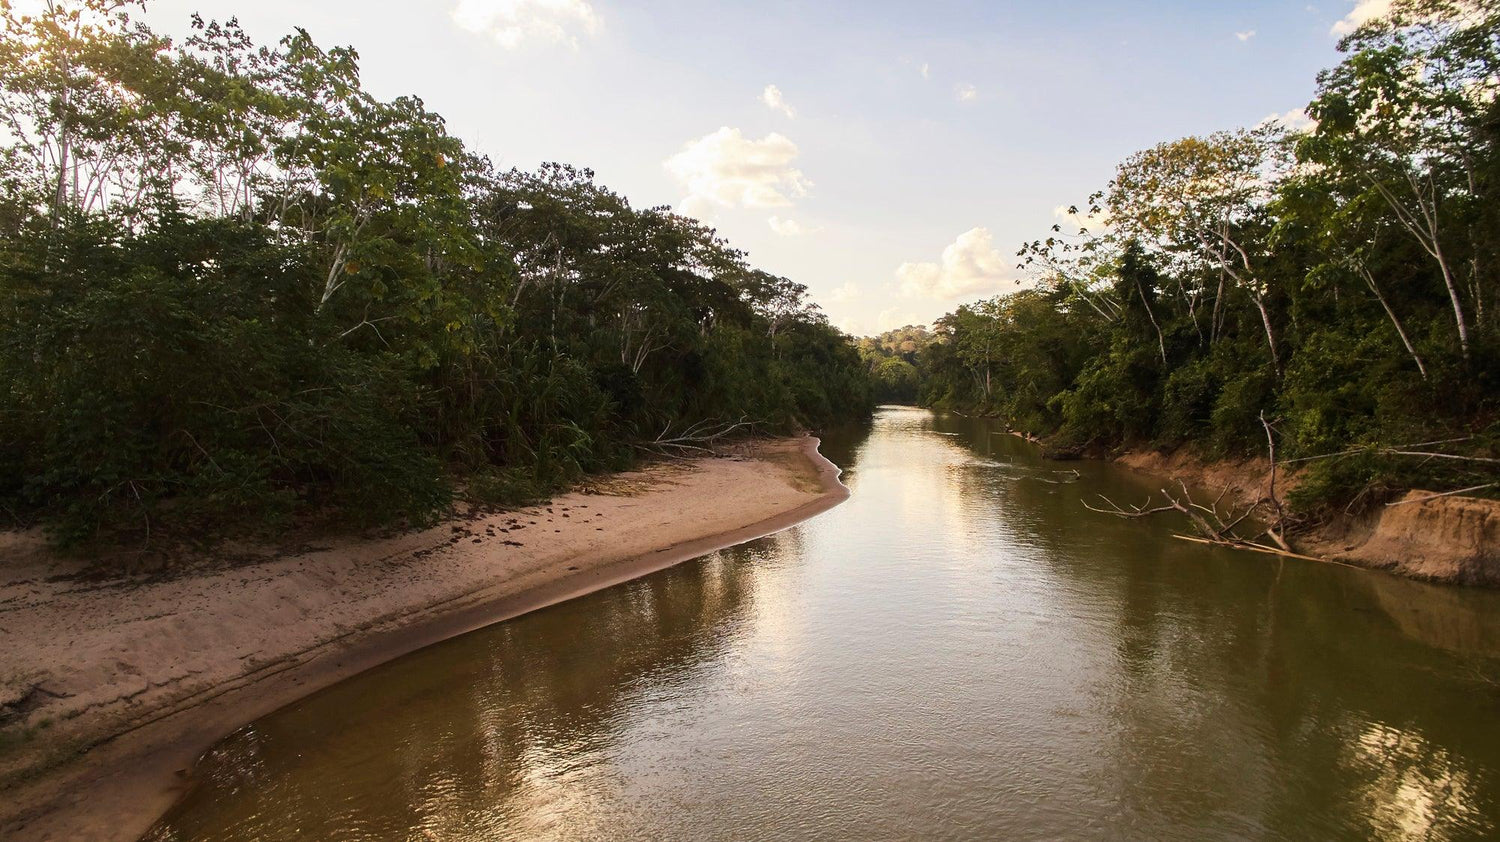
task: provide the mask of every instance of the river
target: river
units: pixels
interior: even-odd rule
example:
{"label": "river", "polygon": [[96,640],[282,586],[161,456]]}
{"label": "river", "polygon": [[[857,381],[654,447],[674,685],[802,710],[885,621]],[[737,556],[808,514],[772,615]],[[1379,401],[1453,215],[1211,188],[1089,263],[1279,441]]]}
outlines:
{"label": "river", "polygon": [[1173,520],[1125,521],[1087,511],[1081,501],[1099,494],[1139,503],[1152,491],[1152,481],[1107,463],[1050,463],[992,422],[884,407],[868,430],[825,438],[823,453],[843,467],[854,496],[844,505],[790,530],[431,647],[323,691],[239,731],[206,756],[190,793],[148,834],[147,840],[340,840],[1479,839],[1500,835],[1500,593],[1433,586],[1366,571],[1212,548],[1173,539],[1185,526]]}

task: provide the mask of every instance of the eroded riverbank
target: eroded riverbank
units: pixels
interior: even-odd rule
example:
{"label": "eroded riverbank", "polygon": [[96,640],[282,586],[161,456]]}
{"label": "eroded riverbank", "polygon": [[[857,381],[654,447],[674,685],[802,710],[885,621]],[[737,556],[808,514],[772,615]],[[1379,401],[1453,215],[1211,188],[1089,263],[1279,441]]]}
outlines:
{"label": "eroded riverbank", "polygon": [[817,438],[765,442],[736,456],[656,465],[534,508],[465,520],[398,537],[318,548],[260,563],[156,582],[90,583],[60,576],[38,555],[5,570],[0,589],[0,675],[15,703],[0,763],[4,782],[0,836],[34,839],[134,839],[176,797],[197,755],[235,728],[325,686],[432,643],[784,528],[840,503],[847,496],[834,465],[817,454]]}
{"label": "eroded riverbank", "polygon": [[[1462,496],[1443,496],[1431,491],[1411,490],[1389,506],[1379,506],[1361,515],[1345,515],[1290,537],[1296,550],[1313,556],[1429,582],[1452,585],[1500,587],[1500,501]],[[1206,462],[1184,447],[1169,453],[1139,449],[1116,456],[1115,461],[1142,473],[1174,482],[1178,480],[1215,492],[1223,491],[1228,504],[1248,507],[1265,498],[1270,481],[1270,465],[1264,457]],[[1298,483],[1298,475],[1283,468],[1277,472],[1278,495],[1283,497]]]}

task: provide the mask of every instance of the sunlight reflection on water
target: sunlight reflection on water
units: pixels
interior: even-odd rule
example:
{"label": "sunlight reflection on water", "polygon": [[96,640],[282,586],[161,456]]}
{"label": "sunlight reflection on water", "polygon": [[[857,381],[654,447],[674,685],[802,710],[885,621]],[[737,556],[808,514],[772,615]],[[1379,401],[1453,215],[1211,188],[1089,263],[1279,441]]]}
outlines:
{"label": "sunlight reflection on water", "polygon": [[1083,510],[1086,494],[1142,499],[1151,484],[1107,463],[1046,464],[1029,445],[982,421],[885,408],[871,430],[824,441],[855,493],[847,504],[786,532],[430,648],[334,687],[235,734],[205,760],[198,784],[150,835],[151,840],[610,839],[1476,839],[1494,835],[1499,811],[1500,594],[1437,588],[1365,572],[1236,554],[1171,540],[1180,523],[1119,521]]}

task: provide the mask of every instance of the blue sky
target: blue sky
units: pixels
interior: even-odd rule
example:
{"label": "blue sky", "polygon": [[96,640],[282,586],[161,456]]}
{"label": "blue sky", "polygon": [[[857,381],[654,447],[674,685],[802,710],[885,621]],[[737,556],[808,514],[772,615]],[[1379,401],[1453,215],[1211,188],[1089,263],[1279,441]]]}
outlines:
{"label": "blue sky", "polygon": [[1016,288],[1014,252],[1022,241],[1046,234],[1056,210],[1104,186],[1120,158],[1159,141],[1256,123],[1307,104],[1319,69],[1335,64],[1340,21],[1380,10],[1381,0],[1297,2],[886,2],[538,0],[151,0],[145,17],[157,31],[181,35],[193,10],[213,19],[236,16],[257,41],[272,42],[299,25],[325,46],[352,44],[361,54],[366,86],[382,98],[417,93],[470,145],[504,166],[530,168],[550,159],[589,167],[639,205],[672,205],[714,224],[758,266],[807,284],[835,324],[858,334],[929,321],[962,303]]}

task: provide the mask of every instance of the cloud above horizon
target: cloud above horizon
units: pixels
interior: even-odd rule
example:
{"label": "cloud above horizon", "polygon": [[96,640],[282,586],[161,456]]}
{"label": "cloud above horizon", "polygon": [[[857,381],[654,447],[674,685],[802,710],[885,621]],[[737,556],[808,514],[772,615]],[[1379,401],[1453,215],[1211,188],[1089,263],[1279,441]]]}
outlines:
{"label": "cloud above horizon", "polygon": [[579,48],[579,35],[594,35],[602,25],[602,21],[587,0],[459,0],[451,14],[453,21],[464,30],[491,37],[503,48],[511,50],[527,45],[546,45],[563,44],[575,50]]}
{"label": "cloud above horizon", "polygon": [[1332,26],[1331,35],[1345,36],[1351,34],[1365,23],[1386,16],[1391,10],[1391,0],[1357,0],[1355,7],[1342,19]]}
{"label": "cloud above horizon", "polygon": [[797,112],[785,99],[784,95],[777,85],[771,84],[766,86],[760,98],[761,102],[774,111],[778,111],[789,118],[795,118]]}
{"label": "cloud above horizon", "polygon": [[854,300],[860,296],[861,290],[858,284],[853,281],[846,281],[845,283],[826,296],[828,301],[834,303],[841,303]]}
{"label": "cloud above horizon", "polygon": [[919,326],[926,327],[927,323],[918,316],[899,307],[890,307],[879,312],[876,319],[876,329],[880,332],[884,332],[910,326]]}
{"label": "cloud above horizon", "polygon": [[992,235],[986,227],[975,227],[961,234],[944,249],[938,262],[903,263],[895,272],[902,296],[947,301],[978,293],[997,293],[1007,283],[1016,280],[1010,258],[994,247]]}
{"label": "cloud above horizon", "polygon": [[768,218],[768,224],[772,231],[781,236],[792,237],[799,236],[809,232],[799,223],[793,219],[773,215]]}
{"label": "cloud above horizon", "polygon": [[746,138],[738,128],[722,127],[715,132],[685,144],[682,150],[664,162],[665,167],[688,192],[680,208],[686,214],[701,217],[715,206],[729,208],[780,208],[792,206],[795,199],[805,196],[813,184],[793,165],[799,153],[797,145],[783,135],[773,132],[758,140]]}
{"label": "cloud above horizon", "polygon": [[1305,109],[1299,108],[1279,114],[1272,114],[1263,119],[1260,125],[1272,125],[1279,126],[1292,134],[1301,134],[1315,132],[1318,122],[1308,115]]}

